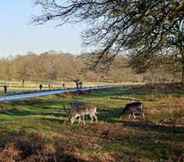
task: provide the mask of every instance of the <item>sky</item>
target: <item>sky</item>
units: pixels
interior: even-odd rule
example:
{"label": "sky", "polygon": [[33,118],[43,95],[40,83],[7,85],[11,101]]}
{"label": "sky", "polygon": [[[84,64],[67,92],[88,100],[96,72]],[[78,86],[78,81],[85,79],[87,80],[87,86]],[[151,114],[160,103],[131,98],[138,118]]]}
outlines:
{"label": "sky", "polygon": [[0,18],[1,22],[0,29],[0,57],[5,57],[25,54],[29,52],[34,52],[39,53],[51,50],[59,51],[76,54],[80,54],[83,50],[81,36],[80,34],[84,27],[80,25],[70,25],[68,24],[64,26],[60,27],[56,27],[56,25],[49,23],[51,24],[40,25],[42,26],[32,24],[31,21],[32,17],[37,14],[37,10],[33,3],[35,0],[5,0],[0,2]]}

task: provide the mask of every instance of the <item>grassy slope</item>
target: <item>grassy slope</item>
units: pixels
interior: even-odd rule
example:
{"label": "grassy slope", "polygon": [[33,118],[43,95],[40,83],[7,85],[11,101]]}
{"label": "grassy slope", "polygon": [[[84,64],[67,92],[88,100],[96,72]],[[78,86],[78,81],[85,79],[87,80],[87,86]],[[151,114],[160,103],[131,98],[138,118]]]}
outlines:
{"label": "grassy slope", "polygon": [[[90,94],[78,95],[62,95],[52,96],[34,99],[29,101],[5,104],[0,105],[1,109],[0,118],[1,123],[0,126],[1,137],[0,142],[0,161],[10,161],[14,159],[21,161],[31,161],[31,159],[37,161],[78,161],[102,161],[106,162],[111,161],[149,161],[154,160],[158,161],[161,159],[166,160],[171,159],[174,161],[182,157],[184,146],[184,129],[183,125],[184,103],[184,95],[181,90],[170,92],[166,94],[165,92],[157,92],[152,90],[139,87],[120,87],[107,90],[94,92]],[[79,100],[97,105],[99,122],[96,124],[88,124],[82,127],[76,124],[71,127],[66,121],[66,113],[63,109],[63,104],[67,105],[74,100]],[[145,105],[146,121],[139,120],[131,121],[127,119],[127,116],[120,116],[121,109],[128,101],[128,97],[132,97],[137,98],[143,101]]]}

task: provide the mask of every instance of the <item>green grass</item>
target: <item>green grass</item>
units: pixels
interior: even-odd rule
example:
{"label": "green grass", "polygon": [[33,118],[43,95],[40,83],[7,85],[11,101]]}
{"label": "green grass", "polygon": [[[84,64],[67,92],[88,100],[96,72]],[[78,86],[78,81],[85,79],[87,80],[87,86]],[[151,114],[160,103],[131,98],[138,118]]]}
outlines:
{"label": "green grass", "polygon": [[[55,150],[53,153],[58,160],[64,158],[64,161],[69,161],[74,158],[80,161],[134,161],[138,160],[143,161],[165,161],[169,159],[176,161],[178,157],[182,156],[184,147],[184,127],[183,123],[184,105],[184,93],[176,97],[177,91],[171,94],[157,93],[151,93],[149,89],[142,91],[138,88],[129,86],[126,86],[102,90],[95,91],[89,94],[79,95],[58,95],[38,98],[27,101],[3,104],[0,105],[0,130],[2,137],[0,140],[0,150],[2,150],[12,143],[16,143],[16,149],[25,151],[26,149],[21,145],[26,145],[26,148],[33,149],[38,149],[37,144],[41,143],[45,148]],[[98,110],[98,116],[99,122],[95,124],[87,123],[87,125],[82,127],[77,124],[71,125],[65,121],[67,121],[67,115],[62,105],[69,105],[69,103],[76,100],[93,104],[97,106]],[[132,121],[128,119],[126,115],[121,116],[121,110],[129,100],[129,98],[137,98],[144,102],[145,107],[146,119],[145,121],[139,120]],[[162,120],[170,120],[176,123],[166,123],[161,125],[157,124]],[[28,148],[33,146],[25,139],[33,139],[36,148]],[[57,152],[58,148],[62,150],[62,158],[61,156],[61,152]],[[34,158],[29,155],[26,160],[29,161],[29,158]],[[3,153],[0,151],[0,159]],[[43,150],[39,147],[40,151],[44,151]],[[38,153],[31,153],[36,155]]]}

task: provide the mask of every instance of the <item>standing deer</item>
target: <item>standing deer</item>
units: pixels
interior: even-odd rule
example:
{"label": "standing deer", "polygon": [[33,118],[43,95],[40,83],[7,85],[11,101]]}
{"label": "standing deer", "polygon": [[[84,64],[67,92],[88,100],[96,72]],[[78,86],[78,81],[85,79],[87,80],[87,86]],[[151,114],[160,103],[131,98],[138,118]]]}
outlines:
{"label": "standing deer", "polygon": [[88,115],[90,116],[91,120],[91,122],[96,121],[97,123],[97,117],[96,115],[97,111],[95,106],[88,104],[80,102],[75,102],[71,104],[71,109],[69,115],[69,119],[72,125],[78,117],[78,123],[80,124],[82,120],[82,122],[85,126],[85,116]]}
{"label": "standing deer", "polygon": [[135,101],[127,104],[126,104],[125,108],[124,108],[122,113],[125,114],[123,113],[128,113],[129,114],[129,118],[130,120],[132,115],[134,119],[136,119],[136,115],[141,115],[144,120],[144,116],[143,107],[144,107],[142,102],[138,101]]}

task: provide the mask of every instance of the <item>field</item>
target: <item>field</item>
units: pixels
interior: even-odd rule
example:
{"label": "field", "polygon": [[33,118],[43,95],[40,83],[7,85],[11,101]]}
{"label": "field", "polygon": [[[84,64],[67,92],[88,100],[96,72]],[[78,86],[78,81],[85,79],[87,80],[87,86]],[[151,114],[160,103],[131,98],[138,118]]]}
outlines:
{"label": "field", "polygon": [[[21,81],[6,81],[0,80],[0,96],[9,95],[20,93],[25,93],[36,92],[40,91],[40,83],[42,86],[42,91],[47,90],[64,89],[63,84],[64,82],[65,88],[76,88],[76,84],[74,82],[54,81],[24,81],[24,83]],[[113,83],[97,82],[83,82],[83,87],[90,87],[106,85],[118,85],[121,83]],[[7,87],[7,92],[5,95],[4,91],[4,88],[5,84]],[[133,84],[127,82],[126,84]],[[122,83],[124,84],[126,83]],[[134,84],[136,84],[135,82]]]}
{"label": "field", "polygon": [[[37,98],[27,101],[12,103],[0,104],[0,122],[1,120],[0,129],[1,134],[0,143],[0,162],[17,162],[21,161],[28,162],[73,162],[77,161],[84,162],[158,162],[168,161],[166,162],[184,162],[184,88],[180,85],[163,85],[145,86],[124,86],[103,90],[95,91],[91,93],[79,95],[71,94],[59,95]],[[95,104],[98,108],[98,123],[93,123],[87,122],[86,126],[79,126],[77,123],[71,126],[67,121],[67,114],[62,105],[68,106],[70,102],[75,100]],[[121,115],[122,108],[133,98],[141,100],[145,106],[145,113],[146,119],[129,120],[127,115]]]}

